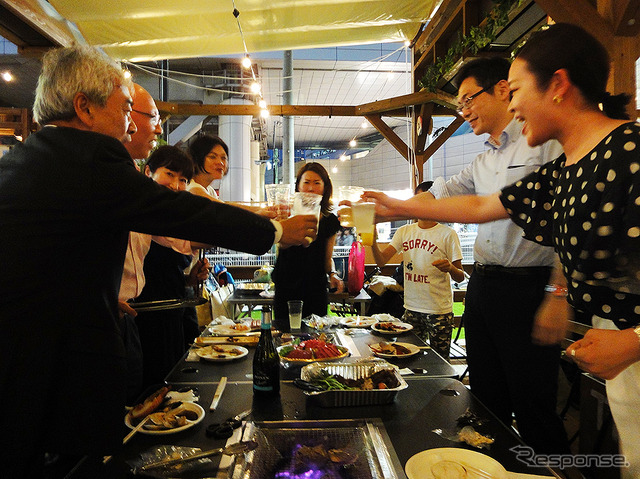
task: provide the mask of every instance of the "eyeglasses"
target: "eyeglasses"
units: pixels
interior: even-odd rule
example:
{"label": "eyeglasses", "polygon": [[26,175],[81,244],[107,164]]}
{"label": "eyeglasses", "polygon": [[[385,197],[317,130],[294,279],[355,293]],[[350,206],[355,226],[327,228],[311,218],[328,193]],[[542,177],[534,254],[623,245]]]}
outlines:
{"label": "eyeglasses", "polygon": [[141,111],[134,109],[131,110],[133,111],[140,114],[141,114],[150,118],[153,125],[157,125],[161,123],[161,118],[159,114],[153,114]]}
{"label": "eyeglasses", "polygon": [[462,114],[463,109],[469,108],[473,105],[473,101],[481,94],[486,92],[495,86],[495,83],[489,86],[464,99],[458,106],[456,110],[458,114]]}

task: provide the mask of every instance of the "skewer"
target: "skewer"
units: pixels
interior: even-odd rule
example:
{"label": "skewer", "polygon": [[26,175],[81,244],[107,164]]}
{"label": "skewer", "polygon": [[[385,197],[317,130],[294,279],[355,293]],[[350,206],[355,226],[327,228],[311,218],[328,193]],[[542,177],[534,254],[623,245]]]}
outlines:
{"label": "skewer", "polygon": [[[142,429],[142,428],[150,418],[150,415],[147,415],[131,432],[124,437],[123,441],[123,445],[127,444],[136,433]],[[103,464],[107,463],[111,460],[112,456],[105,456],[103,460]]]}

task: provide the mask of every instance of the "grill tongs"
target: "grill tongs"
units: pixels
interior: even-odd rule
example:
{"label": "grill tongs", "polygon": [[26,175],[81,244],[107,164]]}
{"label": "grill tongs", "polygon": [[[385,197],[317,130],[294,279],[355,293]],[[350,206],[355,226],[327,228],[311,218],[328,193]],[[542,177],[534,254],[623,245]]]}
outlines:
{"label": "grill tongs", "polygon": [[177,309],[198,306],[204,304],[208,301],[206,298],[200,297],[201,298],[185,299],[176,299],[160,300],[144,302],[137,302],[129,303],[130,306],[138,312],[153,311],[175,309]]}
{"label": "grill tongs", "polygon": [[228,445],[224,448],[215,449],[202,452],[183,458],[166,459],[148,464],[134,470],[134,473],[143,472],[160,468],[172,466],[221,454],[226,455],[234,455],[248,452],[258,447],[258,443],[254,441],[244,441]]}

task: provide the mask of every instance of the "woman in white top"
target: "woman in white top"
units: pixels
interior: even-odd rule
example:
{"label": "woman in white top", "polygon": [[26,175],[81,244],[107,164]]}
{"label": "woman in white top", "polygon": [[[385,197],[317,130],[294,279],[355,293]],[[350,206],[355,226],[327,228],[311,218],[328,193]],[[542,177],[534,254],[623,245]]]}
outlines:
{"label": "woman in white top", "polygon": [[228,173],[228,147],[224,141],[216,136],[203,135],[197,138],[189,147],[189,152],[194,164],[195,174],[193,178],[187,187],[187,191],[200,196],[206,196],[213,200],[219,200],[219,196],[212,185],[213,181],[222,179]]}

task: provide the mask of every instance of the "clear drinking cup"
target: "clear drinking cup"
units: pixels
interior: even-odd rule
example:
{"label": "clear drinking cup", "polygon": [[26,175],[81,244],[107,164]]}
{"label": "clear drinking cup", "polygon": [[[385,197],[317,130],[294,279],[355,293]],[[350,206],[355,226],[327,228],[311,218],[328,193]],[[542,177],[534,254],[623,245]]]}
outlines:
{"label": "clear drinking cup", "polygon": [[[339,188],[340,200],[350,201],[352,203],[359,201],[364,191],[364,188],[356,186],[343,186]],[[338,207],[338,215],[340,222],[343,227],[351,227],[355,226],[353,220],[352,210],[350,206],[343,205]]]}
{"label": "clear drinking cup", "polygon": [[290,327],[291,331],[300,330],[301,328],[302,319],[303,301],[301,300],[291,300],[287,302],[288,306],[289,314],[289,319]]}
{"label": "clear drinking cup", "polygon": [[354,224],[357,232],[360,236],[363,245],[371,246],[373,243],[375,224],[374,222],[375,218],[375,203],[371,202],[352,203],[352,212]]}
{"label": "clear drinking cup", "polygon": [[319,222],[321,207],[322,196],[317,194],[304,192],[296,192],[294,194],[292,210],[292,215],[315,215]]}
{"label": "clear drinking cup", "polygon": [[290,206],[291,187],[290,184],[269,184],[265,186],[267,202],[268,207],[273,208],[276,214],[275,219],[279,221],[289,218]]}

